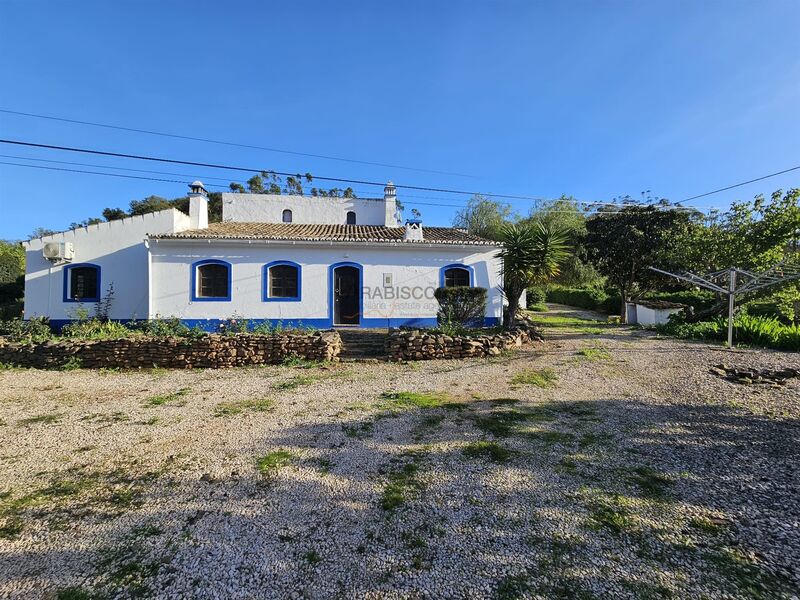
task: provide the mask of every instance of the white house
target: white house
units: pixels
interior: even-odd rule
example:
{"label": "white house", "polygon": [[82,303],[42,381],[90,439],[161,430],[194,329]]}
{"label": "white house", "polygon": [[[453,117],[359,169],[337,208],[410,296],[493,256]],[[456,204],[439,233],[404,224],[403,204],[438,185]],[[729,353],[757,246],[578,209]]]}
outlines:
{"label": "white house", "polygon": [[435,325],[438,305],[432,293],[439,286],[465,285],[485,287],[489,292],[484,324],[498,324],[502,316],[498,244],[458,229],[424,226],[417,219],[398,225],[395,186],[387,184],[382,199],[331,198],[264,194],[223,194],[221,223],[208,223],[208,198],[201,182],[192,183],[189,216],[174,209],[88,226],[26,242],[26,274],[25,317],[48,316],[56,327],[76,318],[79,308],[90,311],[112,291],[109,317],[118,320],[177,317],[192,326],[215,329],[222,320],[233,318],[326,328],[334,326],[386,327]]}

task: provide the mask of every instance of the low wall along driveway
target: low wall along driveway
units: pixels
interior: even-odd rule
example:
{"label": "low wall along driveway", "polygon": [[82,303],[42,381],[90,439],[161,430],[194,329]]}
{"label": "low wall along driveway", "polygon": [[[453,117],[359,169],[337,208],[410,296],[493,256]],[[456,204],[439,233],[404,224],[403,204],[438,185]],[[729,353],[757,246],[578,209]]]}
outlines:
{"label": "low wall along driveway", "polygon": [[6,343],[0,337],[0,362],[22,367],[55,368],[69,363],[86,368],[218,368],[281,363],[287,358],[296,357],[317,361],[334,360],[341,350],[341,338],[334,330],[310,333],[293,333],[265,336],[249,334],[227,336],[210,335],[195,339],[179,338],[147,338],[139,337],[108,340],[62,340],[33,344]]}
{"label": "low wall along driveway", "polygon": [[522,327],[511,331],[490,335],[454,336],[419,330],[395,330],[389,333],[386,348],[390,360],[424,360],[495,356],[504,351],[519,347],[528,342],[542,339],[541,335],[534,328]]}

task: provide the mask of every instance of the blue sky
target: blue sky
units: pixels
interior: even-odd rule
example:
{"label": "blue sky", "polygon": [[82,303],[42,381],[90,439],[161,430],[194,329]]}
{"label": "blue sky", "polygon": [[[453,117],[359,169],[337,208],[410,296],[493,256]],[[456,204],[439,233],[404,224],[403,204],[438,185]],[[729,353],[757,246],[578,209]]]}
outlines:
{"label": "blue sky", "polygon": [[[494,2],[99,2],[7,0],[0,2],[0,108],[460,174],[468,177],[364,165],[158,137],[0,114],[0,137],[320,175],[543,197],[566,195],[600,201],[645,190],[675,200],[800,164],[800,1]],[[104,177],[0,165],[0,238],[21,239],[37,226],[56,229],[151,194],[175,198],[187,190],[182,184]],[[180,173],[202,178],[232,176],[212,169],[151,164],[0,145],[0,154]],[[431,203],[464,204],[466,196],[400,191],[407,208],[418,207],[426,224],[450,224],[455,208],[427,206]],[[733,200],[800,184],[799,171],[694,202],[698,207],[727,206]],[[518,212],[527,214],[531,203],[524,200],[512,202]],[[0,157],[0,161],[46,165],[13,158]]]}

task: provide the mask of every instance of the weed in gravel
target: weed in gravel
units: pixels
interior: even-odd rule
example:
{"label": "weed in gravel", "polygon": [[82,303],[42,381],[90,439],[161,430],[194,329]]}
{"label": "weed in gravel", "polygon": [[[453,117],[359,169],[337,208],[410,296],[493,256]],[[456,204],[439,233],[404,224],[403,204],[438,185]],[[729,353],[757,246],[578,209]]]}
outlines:
{"label": "weed in gravel", "polygon": [[730,582],[739,593],[743,593],[746,597],[759,600],[773,598],[788,597],[791,586],[781,578],[764,570],[758,562],[749,556],[740,549],[728,546],[719,546],[704,555],[704,559],[716,568],[718,573]]}
{"label": "weed in gravel", "polygon": [[216,405],[214,411],[214,416],[218,417],[235,416],[245,411],[260,412],[266,412],[272,410],[275,405],[274,401],[265,397],[264,399],[253,399],[223,402]]}
{"label": "weed in gravel", "polygon": [[7,426],[7,422],[2,418],[0,418],[0,427],[2,427]]}
{"label": "weed in gravel", "polygon": [[265,477],[274,477],[277,473],[279,469],[292,463],[295,459],[295,455],[287,451],[280,450],[271,452],[257,459],[257,467],[260,474]]}
{"label": "weed in gravel", "polygon": [[299,375],[278,383],[273,384],[272,389],[279,391],[284,391],[296,389],[296,388],[313,383],[319,379],[319,377],[311,376]]}
{"label": "weed in gravel", "polygon": [[28,426],[38,424],[54,424],[60,421],[64,414],[56,413],[51,413],[49,414],[44,414],[38,415],[17,421],[17,424],[21,426]]}
{"label": "weed in gravel", "polygon": [[632,593],[634,597],[640,600],[656,600],[674,598],[674,593],[669,589],[662,585],[649,583],[650,582],[628,579],[624,579],[619,582],[622,588]]}
{"label": "weed in gravel", "polygon": [[594,361],[607,360],[611,358],[610,352],[602,346],[594,346],[592,347],[588,347],[578,350],[577,355],[579,358],[590,361]]}
{"label": "weed in gravel", "polygon": [[140,421],[139,424],[152,426],[158,424],[161,420],[161,418],[157,416],[152,416],[147,419],[143,421]]}
{"label": "weed in gravel", "polygon": [[478,441],[467,444],[463,449],[463,454],[468,457],[473,458],[486,458],[494,462],[505,462],[513,455],[512,451],[494,442],[486,441]]}
{"label": "weed in gravel", "polygon": [[83,421],[88,421],[102,423],[124,422],[130,419],[128,415],[120,411],[116,411],[112,413],[94,413],[82,416],[80,420]]}
{"label": "weed in gravel", "polygon": [[189,393],[190,389],[188,388],[183,388],[171,393],[152,396],[145,400],[145,406],[161,406],[175,401]]}
{"label": "weed in gravel", "polygon": [[544,369],[533,369],[523,371],[514,375],[510,381],[511,385],[533,385],[542,388],[549,388],[554,387],[558,378],[555,372],[551,369],[546,368]]}
{"label": "weed in gravel", "polygon": [[68,587],[57,590],[55,598],[58,600],[92,600],[97,597],[96,595],[83,588],[75,586]]}
{"label": "weed in gravel", "polygon": [[347,437],[359,439],[364,439],[372,435],[374,427],[374,423],[371,421],[363,421],[347,424],[342,424],[342,430]]}
{"label": "weed in gravel", "polygon": [[383,392],[380,397],[382,401],[382,407],[396,410],[427,409],[440,408],[448,398],[446,394],[437,392],[428,393],[406,392]]}
{"label": "weed in gravel", "polygon": [[319,471],[323,474],[328,474],[333,466],[333,462],[326,458],[322,457],[316,459],[316,464],[318,465]]}
{"label": "weed in gravel", "polygon": [[318,361],[314,361],[295,356],[291,356],[293,357],[288,357],[283,361],[282,365],[287,367],[307,369],[314,368],[318,367],[324,364]]}
{"label": "weed in gravel", "polygon": [[629,499],[618,494],[605,495],[594,498],[590,506],[590,515],[591,525],[596,529],[605,528],[615,533],[619,534],[633,530],[634,526],[634,521],[630,511],[631,503]]}
{"label": "weed in gravel", "polygon": [[728,526],[727,522],[721,519],[704,517],[705,516],[694,516],[689,521],[689,525],[693,528],[707,534],[714,535],[718,534],[726,530]]}
{"label": "weed in gravel", "polygon": [[507,437],[512,434],[520,424],[528,422],[536,422],[550,420],[553,416],[539,406],[533,409],[523,410],[514,409],[506,410],[498,410],[492,411],[486,414],[481,414],[473,416],[473,420],[476,427],[485,433],[489,433],[496,437]]}
{"label": "weed in gravel", "polygon": [[557,472],[572,475],[578,474],[577,473],[578,466],[577,463],[574,459],[570,458],[565,458],[561,460],[556,468]]}
{"label": "weed in gravel", "polygon": [[648,466],[640,466],[632,469],[632,472],[627,476],[627,480],[638,487],[643,497],[654,499],[663,499],[668,495],[669,488],[672,483],[669,478]]}
{"label": "weed in gravel", "polygon": [[59,370],[64,371],[68,371],[77,370],[83,367],[82,360],[78,357],[73,356],[69,358],[66,362],[59,367]]}
{"label": "weed in gravel", "polygon": [[439,426],[446,416],[443,414],[424,414],[413,427],[411,433],[412,438],[416,441],[421,441],[424,436],[430,433],[439,427]]}
{"label": "weed in gravel", "polygon": [[380,506],[384,511],[391,512],[405,504],[414,490],[420,489],[422,485],[417,476],[422,461],[426,453],[422,451],[406,452],[400,458],[393,460],[394,464],[388,474],[388,482],[383,491],[380,502]]}
{"label": "weed in gravel", "polygon": [[494,597],[498,600],[514,600],[527,597],[528,592],[532,589],[527,574],[508,575],[500,580],[495,590]]}
{"label": "weed in gravel", "polygon": [[303,555],[305,560],[311,565],[315,565],[321,562],[322,558],[316,550],[313,549],[308,551]]}

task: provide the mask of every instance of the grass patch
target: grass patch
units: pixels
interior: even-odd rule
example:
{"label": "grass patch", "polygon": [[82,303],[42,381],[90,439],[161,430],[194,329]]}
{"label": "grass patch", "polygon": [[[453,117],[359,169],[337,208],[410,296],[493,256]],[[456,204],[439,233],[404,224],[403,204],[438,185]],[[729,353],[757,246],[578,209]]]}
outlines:
{"label": "grass patch", "polygon": [[82,416],[80,421],[86,421],[102,423],[124,422],[130,419],[128,415],[120,411],[116,411],[112,413],[95,413]]}
{"label": "grass patch", "polygon": [[495,591],[494,597],[498,600],[515,600],[521,598],[525,598],[531,590],[531,587],[528,576],[524,574],[513,575],[509,575],[500,580]]}
{"label": "grass patch", "polygon": [[668,494],[669,488],[672,483],[669,478],[648,466],[640,466],[634,468],[627,478],[629,482],[636,485],[639,489],[643,497],[654,499],[664,499]]}
{"label": "grass patch", "polygon": [[558,378],[555,372],[551,369],[546,368],[537,370],[533,369],[523,371],[513,376],[510,382],[513,385],[533,385],[542,388],[549,388],[554,387]]}
{"label": "grass patch", "polygon": [[272,410],[275,404],[273,400],[265,398],[263,399],[253,399],[225,402],[217,404],[214,409],[214,416],[221,417],[234,416],[246,411],[257,412],[266,412]]}
{"label": "grass patch", "polygon": [[315,565],[322,561],[321,557],[317,551],[312,549],[304,554],[304,558],[310,565]]}
{"label": "grass patch", "polygon": [[66,362],[59,367],[59,370],[64,371],[70,371],[80,369],[83,365],[82,360],[78,357],[73,356],[69,358]]}
{"label": "grass patch", "polygon": [[282,364],[283,366],[295,368],[307,369],[319,367],[322,363],[318,361],[314,361],[295,356],[285,358]]}
{"label": "grass patch", "polygon": [[738,592],[743,593],[745,597],[757,599],[777,598],[782,597],[792,589],[790,584],[777,576],[766,571],[752,558],[739,549],[727,546],[721,546],[704,555],[705,560],[712,564],[718,572],[734,586]]}
{"label": "grass patch", "polygon": [[567,328],[593,326],[599,328],[608,327],[609,324],[599,320],[557,315],[533,314],[535,315],[529,315],[532,321],[538,324],[551,327],[565,327]]}
{"label": "grass patch", "polygon": [[414,491],[419,489],[423,486],[417,477],[424,454],[420,452],[407,452],[394,462],[402,464],[395,464],[388,474],[388,482],[381,495],[380,506],[384,511],[391,512],[404,505]]}
{"label": "grass patch", "polygon": [[689,524],[692,528],[707,534],[716,535],[726,530],[728,526],[727,522],[721,519],[714,519],[701,516],[696,516],[689,519]]}
{"label": "grass patch", "polygon": [[53,424],[58,423],[63,416],[63,414],[55,413],[43,414],[19,420],[17,424],[21,426],[29,426],[37,424]]}
{"label": "grass patch", "polygon": [[630,511],[630,502],[626,497],[615,494],[605,498],[598,498],[590,507],[590,518],[593,528],[598,529],[604,528],[618,534],[634,530],[634,521]]}
{"label": "grass patch", "polygon": [[343,424],[342,429],[347,437],[359,439],[364,439],[372,435],[374,427],[374,423],[371,421],[364,421],[348,424]]}
{"label": "grass patch", "polygon": [[579,446],[583,449],[597,445],[607,445],[613,438],[610,434],[600,433],[584,433],[579,440]]}
{"label": "grass patch", "polygon": [[145,400],[145,406],[161,406],[175,401],[189,393],[190,389],[188,388],[183,388],[171,393],[152,396]]}
{"label": "grass patch", "polygon": [[604,347],[597,346],[580,349],[576,354],[581,358],[590,361],[596,361],[607,360],[611,358],[611,354]]}
{"label": "grass patch", "polygon": [[96,597],[95,595],[81,587],[73,586],[61,589],[56,592],[55,600],[91,600]]}
{"label": "grass patch", "polygon": [[274,451],[258,458],[256,463],[259,473],[265,477],[274,477],[281,468],[290,464],[295,460],[295,456],[291,452],[280,450],[282,451]]}
{"label": "grass patch", "polygon": [[541,407],[536,407],[528,410],[509,409],[492,411],[487,414],[474,416],[473,420],[476,427],[485,433],[488,433],[496,437],[507,437],[513,433],[520,424],[528,422],[539,422],[553,420],[552,413]]}
{"label": "grass patch", "polygon": [[548,308],[545,304],[541,303],[539,303],[528,306],[526,310],[533,312],[543,313],[548,312]]}
{"label": "grass patch", "polygon": [[485,441],[478,441],[467,444],[462,451],[465,456],[472,458],[485,458],[495,462],[506,462],[513,454],[514,452],[502,446],[495,442]]}
{"label": "grass patch", "polygon": [[380,397],[383,402],[382,405],[387,408],[403,410],[418,409],[430,409],[442,407],[448,398],[447,394],[435,392],[428,393],[406,392],[383,392]]}
{"label": "grass patch", "polygon": [[272,389],[279,391],[284,391],[296,389],[296,388],[313,383],[319,379],[318,377],[302,375],[299,375],[278,383],[273,384]]}

